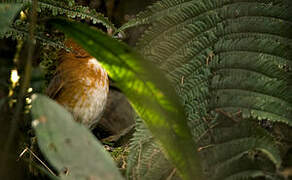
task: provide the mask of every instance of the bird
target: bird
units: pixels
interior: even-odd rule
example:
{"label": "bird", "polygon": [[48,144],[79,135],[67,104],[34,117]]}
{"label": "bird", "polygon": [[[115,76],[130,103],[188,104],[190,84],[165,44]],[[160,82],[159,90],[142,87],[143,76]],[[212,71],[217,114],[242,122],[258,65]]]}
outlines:
{"label": "bird", "polygon": [[46,93],[49,97],[53,99],[63,106],[67,110],[72,113],[74,120],[82,124],[90,129],[94,129],[98,123],[106,106],[107,99],[109,91],[109,79],[106,71],[97,60],[79,45],[71,39],[67,39],[64,43],[66,47],[70,49],[70,51],[62,50],[59,55],[57,68],[55,73],[47,88]]}

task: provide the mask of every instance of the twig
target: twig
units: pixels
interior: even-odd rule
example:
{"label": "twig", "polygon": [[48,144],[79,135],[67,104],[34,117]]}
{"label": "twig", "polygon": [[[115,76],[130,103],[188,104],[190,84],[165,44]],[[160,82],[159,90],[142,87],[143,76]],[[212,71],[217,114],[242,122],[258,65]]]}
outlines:
{"label": "twig", "polygon": [[175,167],[167,178],[166,180],[171,180],[173,176],[174,176],[176,172],[176,168]]}
{"label": "twig", "polygon": [[10,150],[12,143],[13,142],[18,128],[18,124],[23,105],[23,98],[25,95],[30,84],[31,73],[32,65],[32,59],[35,47],[35,42],[34,33],[36,24],[37,12],[37,0],[33,0],[31,21],[29,28],[28,49],[28,54],[24,71],[23,79],[21,85],[20,93],[18,97],[16,108],[14,115],[12,119],[10,128],[8,133],[8,137],[4,147],[2,162],[0,165],[0,169],[2,169],[5,167],[7,159],[6,155],[4,155],[11,151]]}
{"label": "twig", "polygon": [[230,119],[236,123],[239,121],[236,121],[233,117],[229,112],[225,112],[224,110],[218,108],[214,110],[216,111],[215,112],[219,113],[225,116]]}
{"label": "twig", "polygon": [[33,157],[34,157],[48,170],[52,175],[56,176],[56,175],[43,161],[32,151],[27,147],[26,147],[19,156],[19,159],[18,160],[22,159],[21,158],[27,151],[33,155]]}
{"label": "twig", "polygon": [[198,141],[202,138],[212,129],[218,125],[220,124],[218,123],[216,123],[214,124],[209,127],[207,127],[209,128],[205,130],[205,132],[200,135],[197,141]]}
{"label": "twig", "polygon": [[215,146],[216,145],[210,144],[209,145],[201,147],[200,146],[197,150],[197,152],[199,152],[205,149]]}

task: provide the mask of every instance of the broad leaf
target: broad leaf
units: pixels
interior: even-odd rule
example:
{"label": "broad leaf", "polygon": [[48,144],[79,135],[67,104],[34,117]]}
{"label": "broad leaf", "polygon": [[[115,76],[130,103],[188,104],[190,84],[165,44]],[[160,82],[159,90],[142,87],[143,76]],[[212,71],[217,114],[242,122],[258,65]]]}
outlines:
{"label": "broad leaf", "polygon": [[52,24],[85,48],[91,55],[97,58],[108,72],[110,76],[117,84],[130,101],[139,115],[143,118],[150,130],[163,146],[164,150],[171,161],[175,164],[184,179],[199,179],[201,172],[194,142],[187,125],[186,119],[178,98],[173,88],[164,76],[163,73],[148,61],[144,60],[125,44],[117,41],[106,35],[102,32],[89,27],[80,23],[72,22],[61,19],[53,19],[49,22]]}
{"label": "broad leaf", "polygon": [[[137,44],[137,49],[145,58],[150,60],[163,71],[176,87],[184,105],[188,121],[194,137],[200,146],[200,154],[204,153],[207,158],[202,157],[202,164],[209,179],[253,179],[258,176],[268,179],[270,175],[276,176],[281,163],[280,157],[274,142],[258,136],[258,132],[253,127],[251,132],[240,138],[235,138],[235,132],[241,134],[246,127],[231,126],[228,130],[221,128],[227,125],[250,119],[255,121],[259,120],[265,126],[269,128],[275,124],[286,124],[292,127],[291,60],[292,56],[291,25],[291,0],[249,0],[245,1],[229,0],[160,0],[153,4],[137,15],[135,19],[123,26],[120,30],[134,25],[150,23]],[[250,152],[260,152],[260,158],[266,158],[271,160],[260,161],[249,158]],[[227,132],[230,139],[221,144],[217,141]],[[148,147],[143,146],[142,150],[136,148],[138,152],[150,151]],[[143,174],[143,166],[140,171],[135,174]],[[218,134],[213,132],[218,130]]]}
{"label": "broad leaf", "polygon": [[110,156],[103,147],[91,133],[88,129],[73,120],[72,115],[56,102],[43,95],[37,94],[39,95],[33,95],[32,110],[32,114],[34,119],[33,124],[38,140],[39,147],[45,156],[58,173],[62,179],[75,179],[86,180],[90,179],[95,180],[99,179],[116,180],[121,180],[123,179]]}

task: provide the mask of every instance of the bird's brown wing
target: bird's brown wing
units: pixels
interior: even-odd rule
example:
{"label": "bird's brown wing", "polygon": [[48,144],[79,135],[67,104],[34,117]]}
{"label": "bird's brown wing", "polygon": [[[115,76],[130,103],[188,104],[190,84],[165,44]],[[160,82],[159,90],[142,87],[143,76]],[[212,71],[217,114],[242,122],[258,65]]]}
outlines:
{"label": "bird's brown wing", "polygon": [[50,98],[55,99],[59,96],[57,95],[62,91],[62,87],[63,88],[65,83],[63,79],[61,74],[59,73],[54,76],[54,77],[51,81],[46,91],[46,93]]}

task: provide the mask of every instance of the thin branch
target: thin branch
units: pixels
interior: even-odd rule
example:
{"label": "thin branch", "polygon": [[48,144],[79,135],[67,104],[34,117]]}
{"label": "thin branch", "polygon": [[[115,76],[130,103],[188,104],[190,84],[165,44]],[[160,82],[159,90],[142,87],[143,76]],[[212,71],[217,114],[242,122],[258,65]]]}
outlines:
{"label": "thin branch", "polygon": [[29,153],[33,155],[33,157],[34,157],[48,170],[52,175],[57,176],[43,161],[32,151],[27,147],[26,147],[19,156],[19,160],[28,150]]}
{"label": "thin branch", "polygon": [[18,98],[15,112],[12,119],[11,124],[9,131],[7,140],[4,147],[4,151],[2,159],[2,163],[0,165],[0,169],[4,168],[6,164],[7,158],[5,154],[9,153],[11,149],[10,149],[15,138],[16,133],[18,128],[18,125],[22,109],[24,104],[23,99],[30,85],[31,74],[32,66],[32,60],[35,48],[35,42],[34,33],[36,24],[37,14],[37,0],[33,0],[32,9],[31,19],[29,27],[28,49],[28,55],[25,63],[25,67],[23,77],[21,84],[20,94],[19,94]]}

